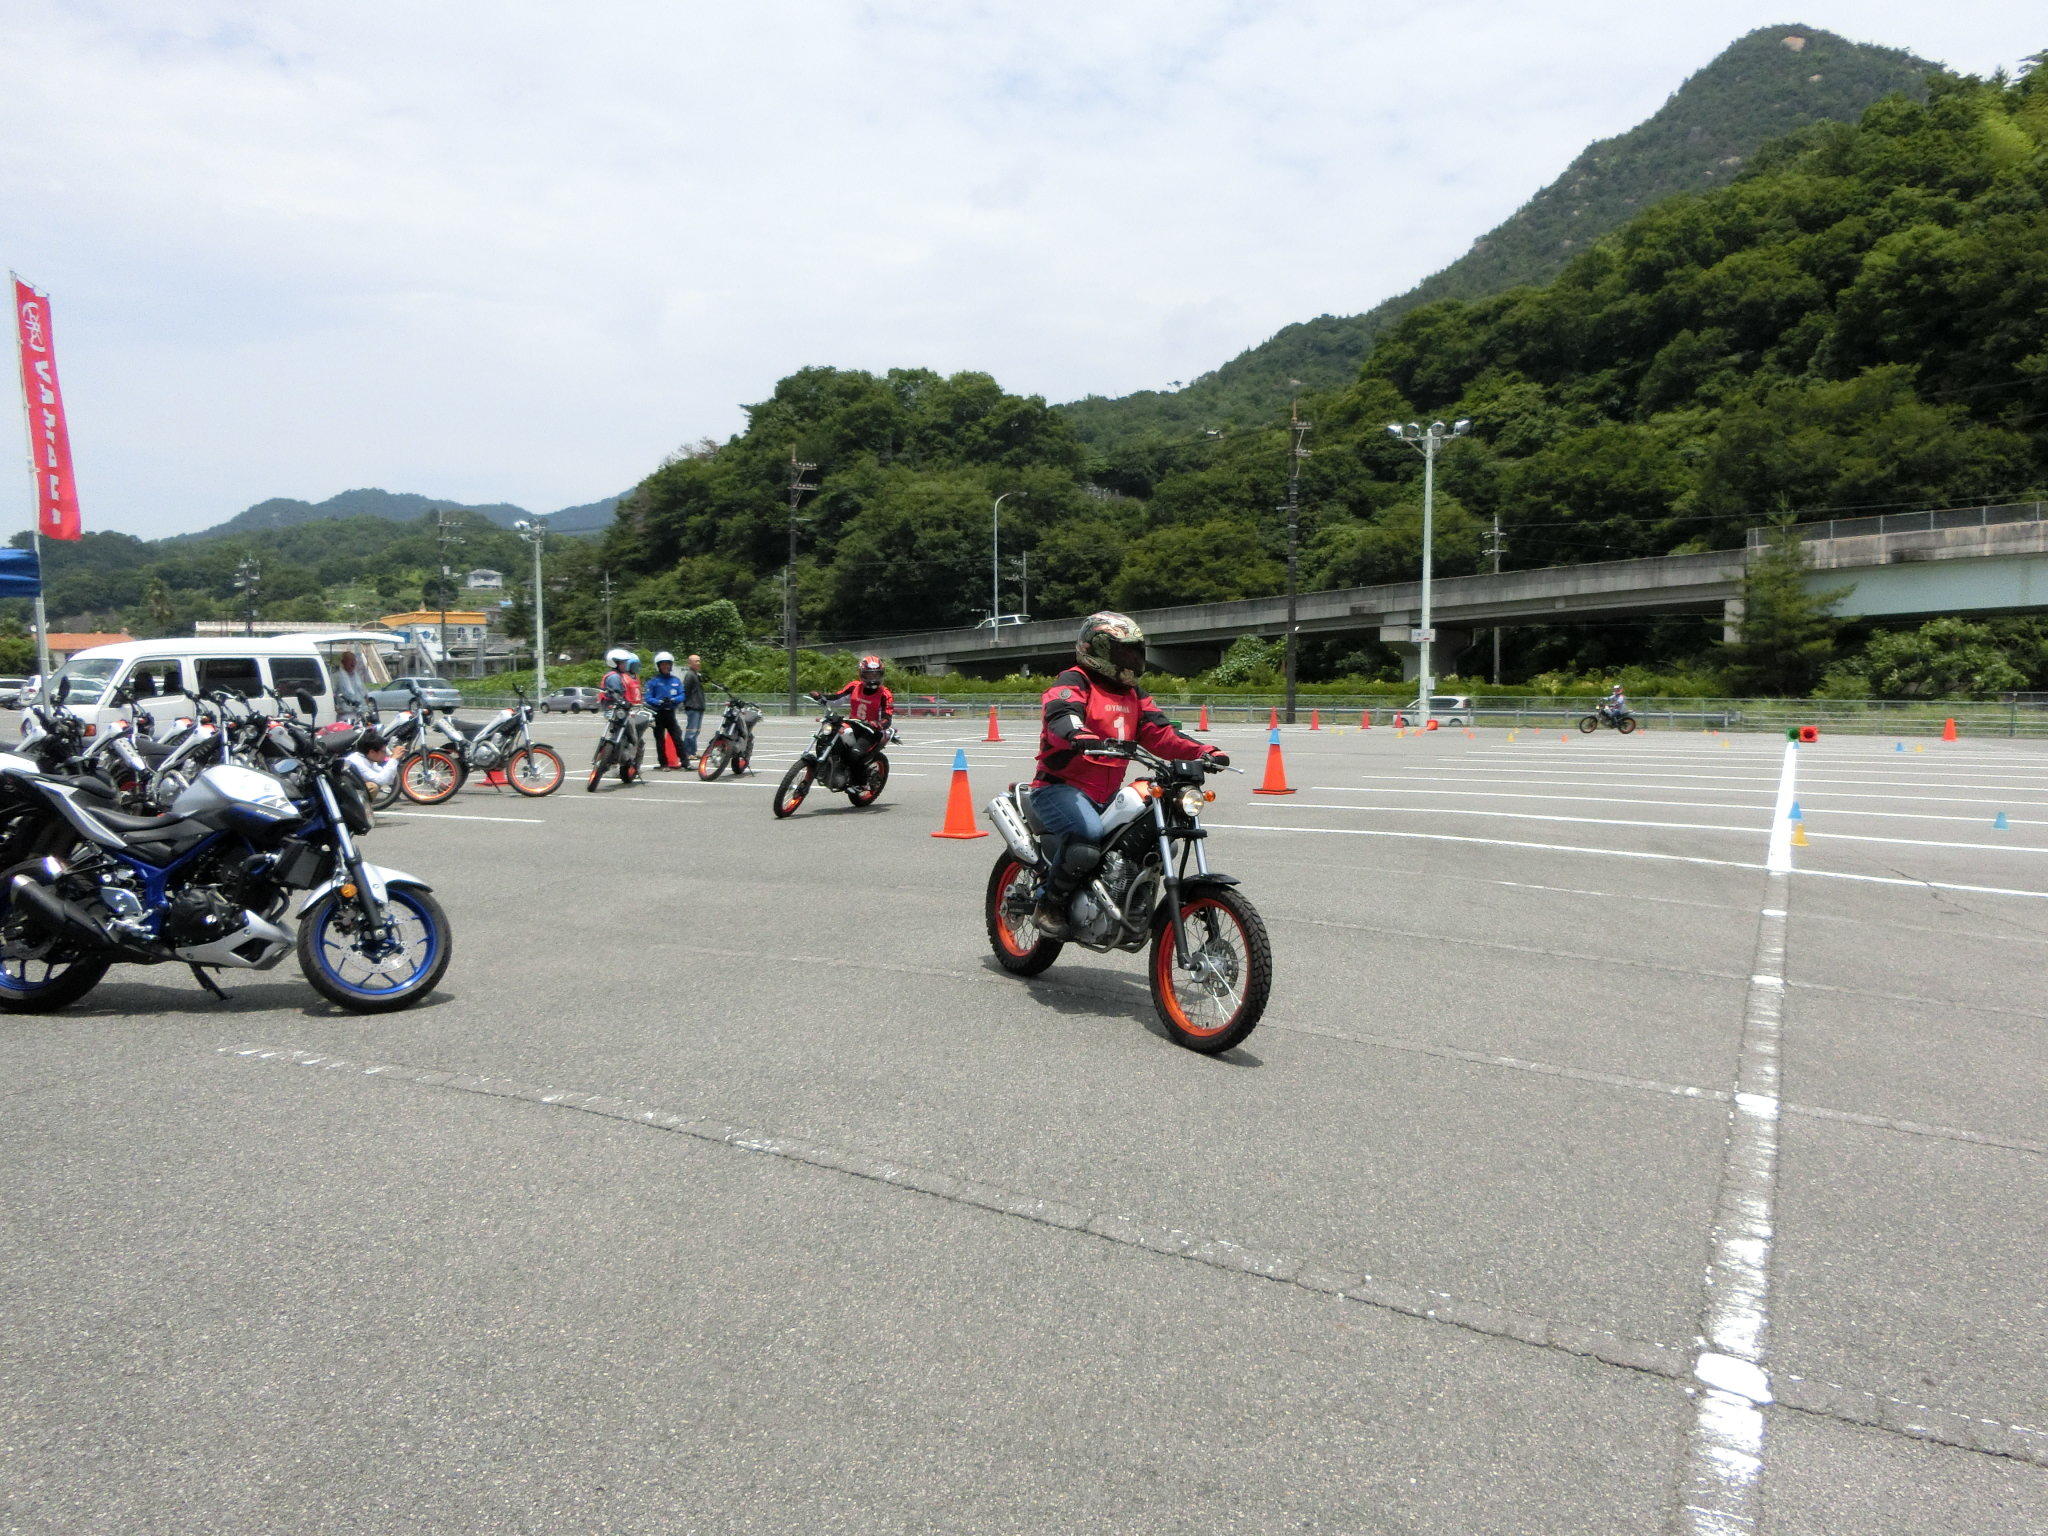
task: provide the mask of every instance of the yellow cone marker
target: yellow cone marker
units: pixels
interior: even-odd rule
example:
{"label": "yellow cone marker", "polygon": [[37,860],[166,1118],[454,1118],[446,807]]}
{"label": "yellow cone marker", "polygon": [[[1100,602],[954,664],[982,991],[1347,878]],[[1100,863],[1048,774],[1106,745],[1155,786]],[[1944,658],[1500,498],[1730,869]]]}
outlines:
{"label": "yellow cone marker", "polygon": [[1807,847],[1809,844],[1803,821],[1794,823],[1790,844],[1795,847]]}

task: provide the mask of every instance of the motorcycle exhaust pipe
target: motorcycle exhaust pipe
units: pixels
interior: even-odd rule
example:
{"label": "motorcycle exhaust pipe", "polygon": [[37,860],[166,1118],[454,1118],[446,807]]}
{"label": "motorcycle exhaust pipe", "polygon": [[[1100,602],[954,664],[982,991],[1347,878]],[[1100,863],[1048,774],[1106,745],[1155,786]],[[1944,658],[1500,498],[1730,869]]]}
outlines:
{"label": "motorcycle exhaust pipe", "polygon": [[1014,855],[1026,865],[1035,867],[1042,861],[1031,835],[1014,803],[1008,795],[1001,795],[992,800],[986,807],[985,813]]}
{"label": "motorcycle exhaust pipe", "polygon": [[58,934],[106,947],[116,947],[105,928],[83,908],[58,896],[54,892],[24,874],[14,879],[14,898]]}

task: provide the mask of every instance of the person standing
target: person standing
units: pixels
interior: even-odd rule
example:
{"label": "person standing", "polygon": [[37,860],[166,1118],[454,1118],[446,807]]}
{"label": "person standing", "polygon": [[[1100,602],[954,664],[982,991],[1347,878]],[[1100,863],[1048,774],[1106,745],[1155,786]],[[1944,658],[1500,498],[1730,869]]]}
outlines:
{"label": "person standing", "polygon": [[685,681],[674,672],[674,654],[663,649],[654,656],[655,675],[646,682],[645,701],[654,716],[653,736],[657,767],[666,768],[663,747],[673,742],[680,770],[688,768],[694,741],[694,725],[687,740],[677,728],[677,708],[685,702]]}
{"label": "person standing", "polygon": [[701,676],[702,662],[697,654],[687,656],[686,669],[682,675],[682,696],[681,703],[685,718],[685,732],[681,748],[682,767],[692,767],[698,752],[698,738],[705,707],[705,695]]}
{"label": "person standing", "polygon": [[368,707],[368,689],[356,652],[343,650],[337,658],[338,669],[334,678],[336,721],[360,721]]}

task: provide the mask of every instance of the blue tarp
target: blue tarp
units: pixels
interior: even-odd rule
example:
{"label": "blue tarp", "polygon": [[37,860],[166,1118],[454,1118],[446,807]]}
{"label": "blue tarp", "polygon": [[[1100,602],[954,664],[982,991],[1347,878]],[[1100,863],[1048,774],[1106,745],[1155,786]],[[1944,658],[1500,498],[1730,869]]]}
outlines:
{"label": "blue tarp", "polygon": [[42,591],[38,558],[34,549],[0,548],[0,597],[37,597]]}

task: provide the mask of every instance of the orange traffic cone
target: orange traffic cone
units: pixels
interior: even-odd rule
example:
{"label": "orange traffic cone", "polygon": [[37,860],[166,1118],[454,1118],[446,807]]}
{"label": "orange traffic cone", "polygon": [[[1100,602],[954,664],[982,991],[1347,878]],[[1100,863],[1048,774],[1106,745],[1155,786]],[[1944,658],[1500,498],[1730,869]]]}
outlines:
{"label": "orange traffic cone", "polygon": [[1948,717],[1945,722],[1941,740],[1951,742],[1958,740],[1958,734],[1956,720],[1952,717]]}
{"label": "orange traffic cone", "polygon": [[990,834],[975,827],[971,792],[964,749],[956,749],[943,828],[929,835],[938,838],[967,840],[985,837]]}
{"label": "orange traffic cone", "polygon": [[1432,717],[1425,721],[1424,729],[1427,731],[1435,731],[1440,729],[1440,723],[1436,718]]}
{"label": "orange traffic cone", "polygon": [[662,767],[669,769],[677,769],[681,767],[681,759],[672,740],[666,732],[661,732],[659,742],[659,753]]}
{"label": "orange traffic cone", "polygon": [[1358,729],[1365,732],[1371,728],[1371,718],[1369,709],[1362,711]]}
{"label": "orange traffic cone", "polygon": [[1277,729],[1279,723],[1277,717],[1277,707],[1269,708],[1269,729]]}
{"label": "orange traffic cone", "polygon": [[508,786],[508,780],[502,770],[491,770],[486,772],[484,780],[487,787],[502,788]]}
{"label": "orange traffic cone", "polygon": [[988,731],[984,739],[986,743],[1001,743],[1003,739],[999,727],[997,707],[992,705],[989,711]]}
{"label": "orange traffic cone", "polygon": [[1206,733],[1210,730],[1209,713],[1206,703],[1201,706],[1199,722],[1197,728],[1198,732]]}
{"label": "orange traffic cone", "polygon": [[1260,787],[1254,790],[1254,794],[1274,796],[1291,794],[1296,792],[1287,785],[1281,748],[1279,731],[1276,727],[1271,732],[1264,779]]}
{"label": "orange traffic cone", "polygon": [[1309,729],[1312,731],[1320,731],[1319,716],[1319,709],[1312,709],[1311,718]]}

